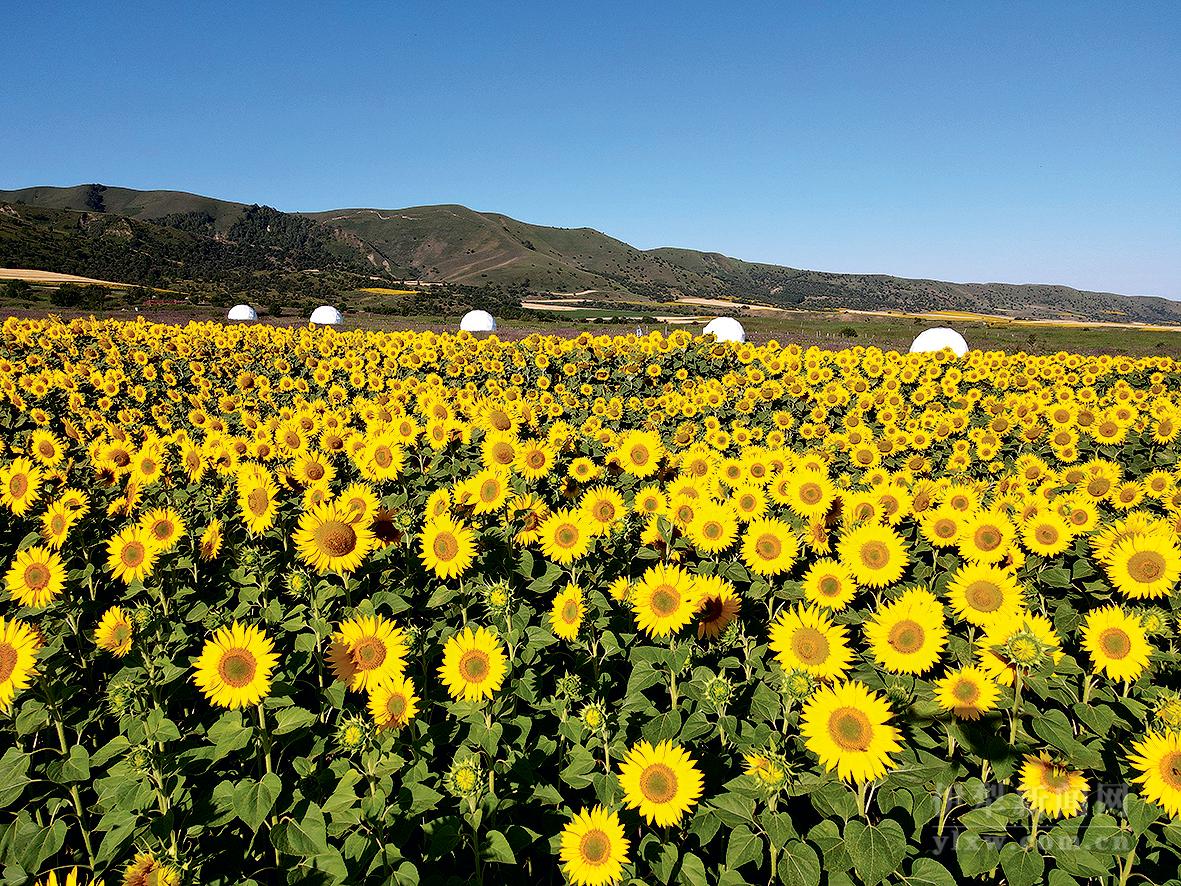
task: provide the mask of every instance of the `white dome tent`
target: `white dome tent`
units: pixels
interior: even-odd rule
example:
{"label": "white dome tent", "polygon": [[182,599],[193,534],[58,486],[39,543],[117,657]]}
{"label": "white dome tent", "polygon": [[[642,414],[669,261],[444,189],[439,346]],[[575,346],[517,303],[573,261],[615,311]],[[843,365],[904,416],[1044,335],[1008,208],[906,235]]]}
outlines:
{"label": "white dome tent", "polygon": [[914,340],[910,348],[910,353],[922,353],[937,352],[946,348],[952,350],[959,357],[963,357],[969,349],[967,342],[961,334],[952,329],[944,327],[935,327],[923,331]]}
{"label": "white dome tent", "polygon": [[496,331],[497,325],[494,317],[485,310],[473,310],[466,313],[460,321],[460,330],[475,333],[490,333]]}
{"label": "white dome tent", "polygon": [[340,311],[331,306],[323,305],[314,310],[310,317],[310,323],[320,325],[328,325],[335,326],[343,323],[343,317]]}
{"label": "white dome tent", "polygon": [[227,315],[227,319],[231,321],[239,321],[252,322],[257,320],[257,314],[254,308],[246,304],[239,304],[232,307]]}
{"label": "white dome tent", "polygon": [[716,317],[706,325],[703,334],[707,335],[713,334],[718,342],[736,342],[741,343],[746,341],[745,330],[739,321],[730,317]]}

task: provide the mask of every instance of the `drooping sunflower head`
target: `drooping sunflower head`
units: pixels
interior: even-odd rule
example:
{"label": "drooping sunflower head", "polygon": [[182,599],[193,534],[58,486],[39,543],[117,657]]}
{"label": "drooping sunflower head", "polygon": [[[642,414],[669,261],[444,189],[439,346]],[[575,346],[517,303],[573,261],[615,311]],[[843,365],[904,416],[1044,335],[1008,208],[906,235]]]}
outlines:
{"label": "drooping sunflower head", "polygon": [[124,869],[123,878],[123,886],[177,886],[180,882],[180,872],[170,864],[158,861],[152,853],[137,853],[133,861]]}
{"label": "drooping sunflower head", "polygon": [[739,614],[741,607],[741,598],[730,581],[716,576],[695,576],[696,594],[699,600],[698,639],[717,639]]}

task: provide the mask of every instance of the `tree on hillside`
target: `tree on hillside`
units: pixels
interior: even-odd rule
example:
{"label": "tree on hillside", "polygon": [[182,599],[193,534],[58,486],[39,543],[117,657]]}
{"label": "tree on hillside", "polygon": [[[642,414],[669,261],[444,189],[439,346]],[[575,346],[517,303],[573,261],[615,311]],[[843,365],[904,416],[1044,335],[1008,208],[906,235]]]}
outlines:
{"label": "tree on hillside", "polygon": [[31,286],[27,281],[21,280],[12,280],[7,285],[5,289],[5,294],[7,298],[15,300],[25,301],[33,299],[33,291]]}
{"label": "tree on hillside", "polygon": [[85,198],[85,206],[89,209],[96,212],[104,212],[106,211],[103,193],[107,188],[99,184],[93,184],[88,187]]}

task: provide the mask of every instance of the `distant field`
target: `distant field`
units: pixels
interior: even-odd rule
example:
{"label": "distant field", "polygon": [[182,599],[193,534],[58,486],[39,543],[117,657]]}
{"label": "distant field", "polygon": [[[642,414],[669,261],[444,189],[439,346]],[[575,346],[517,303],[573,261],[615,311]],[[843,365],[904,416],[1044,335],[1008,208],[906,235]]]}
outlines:
{"label": "distant field", "polygon": [[95,284],[115,288],[129,288],[128,284],[114,282],[69,274],[37,270],[0,268],[0,281],[15,280],[23,280],[32,284],[60,284],[65,283],[88,284]]}

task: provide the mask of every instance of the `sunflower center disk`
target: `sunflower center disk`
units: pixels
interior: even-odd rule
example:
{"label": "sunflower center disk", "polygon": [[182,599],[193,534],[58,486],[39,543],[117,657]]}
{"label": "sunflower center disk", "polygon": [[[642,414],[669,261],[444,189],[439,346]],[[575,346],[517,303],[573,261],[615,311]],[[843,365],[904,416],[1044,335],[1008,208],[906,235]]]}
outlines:
{"label": "sunflower center disk", "polygon": [[387,713],[392,720],[401,720],[405,714],[408,706],[406,698],[400,694],[394,694],[388,700],[386,706]]}
{"label": "sunflower center disk", "polygon": [[327,521],[320,527],[317,533],[317,539],[321,548],[332,557],[343,557],[353,552],[357,542],[357,535],[352,526],[347,523],[336,521]]}
{"label": "sunflower center disk", "polygon": [[651,595],[651,609],[659,617],[667,617],[677,612],[680,602],[680,596],[674,587],[666,585],[661,585],[654,590]]}
{"label": "sunflower center disk", "polygon": [[256,488],[249,493],[247,500],[247,504],[251,513],[256,516],[262,516],[265,512],[269,503],[269,498],[263,488]]}
{"label": "sunflower center disk", "polygon": [[571,624],[577,621],[579,616],[578,605],[575,601],[570,600],[565,602],[562,609],[562,618],[566,623]]}
{"label": "sunflower center disk", "polygon": [[792,639],[792,649],[795,654],[804,665],[819,666],[828,659],[830,651],[829,641],[825,635],[817,629],[809,627],[803,627],[794,632]]}
{"label": "sunflower center disk", "polygon": [[387,656],[387,651],[384,643],[376,637],[369,637],[356,642],[351,651],[351,660],[358,671],[366,671],[380,667],[384,662]]}
{"label": "sunflower center disk", "polygon": [[3,685],[11,676],[15,670],[18,659],[18,655],[14,646],[9,642],[0,643],[0,685]]}
{"label": "sunflower center disk", "polygon": [[1099,644],[1108,657],[1118,659],[1124,658],[1131,652],[1131,640],[1129,636],[1124,630],[1117,628],[1109,628],[1100,635]]}
{"label": "sunflower center disk", "polygon": [[898,652],[902,654],[912,654],[920,650],[923,646],[925,638],[925,632],[922,626],[910,619],[900,621],[891,628],[888,639],[889,644]]}
{"label": "sunflower center disk", "polygon": [[847,751],[865,752],[870,746],[873,732],[871,723],[862,711],[851,707],[843,707],[834,711],[829,719],[829,736],[841,748]]}
{"label": "sunflower center disk", "polygon": [[983,551],[988,552],[994,551],[1000,544],[1002,539],[1002,535],[996,528],[987,526],[977,530],[974,536],[974,540],[978,548]]}
{"label": "sunflower center disk", "polygon": [[143,545],[138,542],[133,542],[124,547],[119,557],[126,568],[135,568],[143,563],[145,555],[145,551]]}
{"label": "sunflower center disk", "polygon": [[43,589],[48,585],[50,578],[50,572],[43,564],[36,563],[30,565],[26,570],[24,576],[24,582],[31,590],[38,591]]}
{"label": "sunflower center disk", "polygon": [[600,829],[592,829],[582,836],[579,845],[579,853],[584,863],[597,866],[603,864],[609,859],[611,846],[609,837]]}
{"label": "sunflower center disk", "polygon": [[779,557],[782,550],[782,545],[780,541],[776,536],[769,534],[765,534],[758,539],[756,543],[755,548],[761,558],[768,560],[773,560]]}
{"label": "sunflower center disk", "polygon": [[560,547],[565,548],[569,548],[578,542],[579,535],[577,527],[568,524],[564,524],[557,529],[555,536],[555,540]]}
{"label": "sunflower center disk", "polygon": [[458,545],[454,536],[450,533],[442,532],[433,540],[432,549],[437,559],[441,561],[446,562],[453,560],[458,555]]}
{"label": "sunflower center disk", "polygon": [[648,766],[642,773],[640,779],[640,789],[645,798],[655,804],[664,804],[670,802],[676,794],[677,788],[677,780],[676,775],[670,767],[662,763],[658,763]]}
{"label": "sunflower center disk", "polygon": [[969,680],[961,680],[954,685],[952,690],[952,694],[957,701],[964,705],[973,705],[978,701],[980,694],[979,687],[973,682]]}
{"label": "sunflower center disk", "polygon": [[[1164,755],[1160,760],[1159,771],[1162,780],[1174,790],[1181,791],[1181,752],[1171,752]],[[0,675],[4,674],[1,666],[0,668]]]}
{"label": "sunflower center disk", "polygon": [[822,577],[818,583],[818,589],[821,595],[828,597],[834,597],[838,595],[841,589],[839,580],[835,577],[830,575]]}
{"label": "sunflower center disk", "polygon": [[1165,560],[1160,554],[1154,551],[1142,551],[1134,554],[1128,559],[1127,570],[1133,579],[1142,583],[1150,583],[1158,579],[1165,570]]}
{"label": "sunflower center disk", "polygon": [[878,541],[871,541],[863,545],[861,552],[861,558],[863,563],[867,566],[875,569],[880,568],[887,564],[889,560],[889,550],[885,543]]}
{"label": "sunflower center disk", "polygon": [[234,688],[241,688],[251,683],[256,673],[257,665],[255,658],[247,649],[231,649],[223,654],[218,666],[219,676],[224,683]]}
{"label": "sunflower center disk", "polygon": [[1000,588],[993,582],[984,580],[979,580],[969,584],[965,591],[965,599],[973,609],[982,612],[993,612],[1000,608],[1004,601],[1004,595]]}
{"label": "sunflower center disk", "polygon": [[458,669],[460,674],[467,683],[481,684],[489,676],[490,664],[487,654],[480,650],[469,650],[464,653],[459,662]]}

